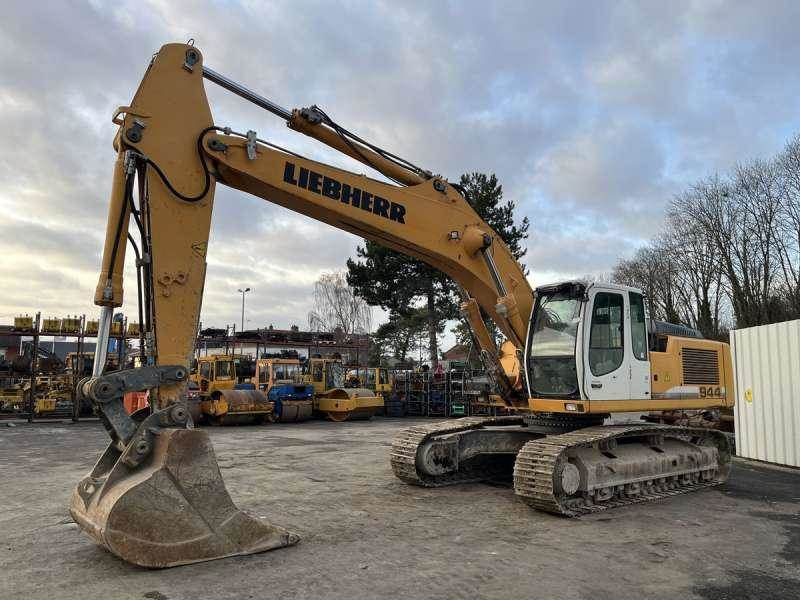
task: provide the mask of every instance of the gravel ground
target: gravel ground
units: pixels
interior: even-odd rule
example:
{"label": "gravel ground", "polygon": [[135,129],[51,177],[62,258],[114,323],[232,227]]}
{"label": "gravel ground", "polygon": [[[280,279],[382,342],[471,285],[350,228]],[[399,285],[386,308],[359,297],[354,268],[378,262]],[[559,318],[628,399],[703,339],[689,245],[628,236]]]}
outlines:
{"label": "gravel ground", "polygon": [[280,598],[293,599],[452,598],[679,599],[800,598],[800,472],[737,460],[730,481],[723,487],[571,520],[536,512],[515,499],[511,488],[485,485],[468,485],[431,490],[406,486],[393,477],[387,460],[393,434],[424,419],[375,419],[371,422],[335,423],[318,421],[296,424],[209,429],[229,491],[239,506],[298,533],[303,539],[297,546],[253,556],[227,559],[164,570],[148,570],[130,566],[93,544],[71,521],[67,509],[72,487],[86,473],[105,445],[106,435],[99,423],[61,423],[8,426],[0,422],[0,574],[0,599],[79,598],[182,600],[201,598]]}

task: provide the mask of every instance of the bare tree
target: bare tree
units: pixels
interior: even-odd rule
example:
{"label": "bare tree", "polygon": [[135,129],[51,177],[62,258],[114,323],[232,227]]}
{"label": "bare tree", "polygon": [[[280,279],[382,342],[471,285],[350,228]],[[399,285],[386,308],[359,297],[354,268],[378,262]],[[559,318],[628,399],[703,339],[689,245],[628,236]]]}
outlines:
{"label": "bare tree", "polygon": [[612,272],[613,281],[641,289],[648,298],[652,317],[675,323],[684,322],[679,313],[677,302],[675,264],[670,258],[663,239],[658,239],[639,249],[631,259],[619,261]]}
{"label": "bare tree", "polygon": [[771,322],[777,316],[774,302],[775,288],[780,274],[779,261],[779,242],[780,238],[779,217],[785,197],[784,180],[779,161],[754,161],[747,165],[738,167],[735,174],[734,191],[742,208],[749,231],[743,231],[741,236],[750,235],[752,247],[750,258],[744,259],[749,263],[751,278],[749,288],[752,309],[751,324],[766,323]]}
{"label": "bare tree", "polygon": [[779,221],[785,194],[784,178],[778,161],[754,161],[738,166],[730,179],[724,180],[716,176],[700,182],[673,200],[669,217],[689,222],[702,243],[708,242],[715,254],[738,326],[743,327],[771,322],[777,317],[775,289],[779,272]]}
{"label": "bare tree", "polygon": [[321,331],[333,331],[339,327],[344,334],[363,333],[371,331],[371,309],[364,300],[355,295],[354,290],[347,285],[345,274],[341,272],[323,273],[314,285],[314,309],[308,315],[309,325],[312,330]]}
{"label": "bare tree", "polygon": [[659,236],[641,249],[632,258],[620,260],[614,271],[614,280],[642,288],[651,299],[656,316],[698,327],[707,337],[722,337],[732,315],[738,328],[800,317],[800,135],[790,141],[778,157],[768,160],[755,160],[739,165],[727,176],[716,175],[700,181],[673,199],[668,209],[666,226]]}
{"label": "bare tree", "polygon": [[789,314],[796,317],[800,315],[800,135],[796,137],[788,143],[780,158],[784,179],[785,200],[782,204],[780,214],[779,257],[783,278],[782,287]]}
{"label": "bare tree", "polygon": [[668,220],[667,229],[662,236],[662,247],[667,256],[674,264],[674,277],[677,311],[681,316],[682,322],[699,330],[706,338],[717,338],[722,337],[727,328],[723,323],[727,316],[726,292],[722,284],[722,273],[719,267],[718,253],[716,247],[693,221],[680,214],[672,214]]}

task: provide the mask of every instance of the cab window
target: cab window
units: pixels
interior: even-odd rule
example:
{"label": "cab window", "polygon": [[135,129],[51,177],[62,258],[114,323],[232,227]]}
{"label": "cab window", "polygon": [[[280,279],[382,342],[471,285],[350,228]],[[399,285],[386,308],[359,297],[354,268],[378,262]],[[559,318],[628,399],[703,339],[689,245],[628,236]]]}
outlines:
{"label": "cab window", "polygon": [[624,358],[624,347],[623,322],[624,300],[622,295],[616,293],[598,292],[595,297],[592,314],[589,351],[589,360],[591,372],[595,376],[601,376],[613,372],[621,366]]}
{"label": "cab window", "polygon": [[217,362],[215,370],[217,379],[227,379],[231,378],[232,368],[231,370],[232,362],[230,361],[224,361],[220,362]]}
{"label": "cab window", "polygon": [[211,379],[211,366],[209,362],[200,362],[200,374],[201,378],[207,379]]}
{"label": "cab window", "polygon": [[329,387],[339,387],[337,388],[345,387],[346,370],[343,364],[336,362],[334,363],[328,363],[327,367],[328,369],[328,377],[325,384]]}
{"label": "cab window", "polygon": [[313,365],[312,369],[312,373],[313,381],[318,382],[323,382],[323,364],[320,362],[318,362]]}
{"label": "cab window", "polygon": [[648,345],[644,300],[641,294],[629,291],[631,333],[631,343],[634,357],[639,360],[647,361],[647,343]]}

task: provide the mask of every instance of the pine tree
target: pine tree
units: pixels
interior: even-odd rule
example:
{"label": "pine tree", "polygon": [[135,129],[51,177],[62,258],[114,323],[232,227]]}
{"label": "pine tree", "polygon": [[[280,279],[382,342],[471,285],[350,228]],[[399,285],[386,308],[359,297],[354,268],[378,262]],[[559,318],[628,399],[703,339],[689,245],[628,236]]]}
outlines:
{"label": "pine tree", "polygon": [[522,246],[523,241],[528,238],[528,231],[530,224],[528,217],[524,217],[518,227],[514,221],[514,213],[516,206],[514,201],[503,202],[503,190],[495,174],[487,175],[482,173],[475,172],[462,175],[459,183],[466,193],[468,201],[478,214],[503,240],[509,248],[516,259],[520,261],[527,253],[527,249]]}

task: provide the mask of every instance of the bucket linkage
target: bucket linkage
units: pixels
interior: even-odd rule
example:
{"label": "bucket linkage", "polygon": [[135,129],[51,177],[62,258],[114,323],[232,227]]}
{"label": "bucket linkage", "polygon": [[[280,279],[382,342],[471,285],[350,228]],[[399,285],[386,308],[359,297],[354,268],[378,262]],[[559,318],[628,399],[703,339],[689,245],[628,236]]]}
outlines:
{"label": "bucket linkage", "polygon": [[299,538],[285,530],[241,511],[232,501],[223,482],[208,433],[195,429],[185,404],[179,402],[152,412],[147,407],[129,416],[122,405],[125,392],[150,389],[165,385],[184,385],[188,374],[183,366],[147,366],[84,379],[78,384],[78,395],[93,401],[112,440],[90,473],[80,481],[72,495],[70,513],[80,527],[100,544],[124,560],[145,567],[159,568],[261,552],[295,544]]}

